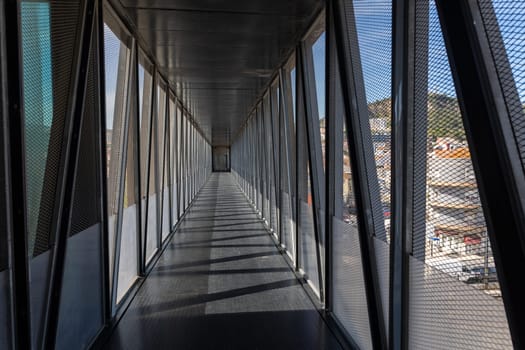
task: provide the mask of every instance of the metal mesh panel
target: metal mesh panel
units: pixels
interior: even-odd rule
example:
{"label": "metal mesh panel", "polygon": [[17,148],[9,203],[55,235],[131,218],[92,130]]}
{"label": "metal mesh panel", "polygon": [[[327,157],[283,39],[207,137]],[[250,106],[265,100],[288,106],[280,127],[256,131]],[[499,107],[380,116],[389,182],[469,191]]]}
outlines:
{"label": "metal mesh panel", "polygon": [[70,236],[68,240],[65,258],[56,345],[57,348],[83,348],[87,346],[103,325],[102,277],[102,248],[100,195],[101,191],[100,180],[100,168],[101,154],[99,145],[100,125],[98,91],[98,43],[96,37],[92,37],[90,52],[82,123],[80,131],[79,150],[79,156],[77,165],[75,187],[73,191],[73,201]]}
{"label": "metal mesh panel", "polygon": [[525,2],[513,0],[480,0],[478,1],[495,63],[514,131],[515,137],[520,153],[522,165],[525,169],[525,56]]}
{"label": "metal mesh panel", "polygon": [[312,284],[317,293],[319,292],[319,280],[317,259],[316,240],[315,241],[313,209],[312,205],[304,202],[300,201],[300,232],[301,237],[300,240],[301,244],[300,263],[301,268],[303,268],[307,276],[307,278]]}
{"label": "metal mesh panel", "polygon": [[[392,0],[376,0],[372,1],[353,1],[357,34],[368,114],[368,120],[373,151],[369,156],[373,157],[378,183],[371,183],[370,190],[372,192],[371,199],[378,215],[375,221],[377,242],[375,240],[376,256],[385,325],[387,325],[389,317],[389,305],[388,301],[389,289],[388,269],[389,265],[389,246],[384,243],[389,242],[390,220],[391,185],[391,89],[392,63],[391,55],[392,49]],[[388,325],[386,329],[388,333]]]}
{"label": "metal mesh panel", "polygon": [[346,223],[336,218],[333,218],[333,277],[335,282],[333,291],[334,297],[333,306],[334,314],[361,349],[372,349],[372,344],[369,325],[369,321],[360,247],[360,242],[356,222]]}
{"label": "metal mesh panel", "polygon": [[96,51],[92,45],[90,52],[90,61],[87,79],[87,87],[84,106],[84,111],[81,130],[79,150],[80,155],[77,166],[77,175],[74,192],[70,235],[82,232],[100,221],[100,205],[98,193],[100,193],[99,174],[99,160],[100,154],[97,146],[99,133],[98,122],[99,118],[98,107],[97,86],[98,68],[96,55]]}
{"label": "metal mesh panel", "polygon": [[270,189],[271,205],[271,220],[270,218],[271,227],[276,234],[278,231],[277,212],[276,202],[275,193],[275,186],[272,185]]}
{"label": "metal mesh panel", "polygon": [[[352,175],[351,163],[346,124],[344,116],[340,83],[337,64],[331,70],[332,74],[329,78],[330,84],[334,84],[334,115],[335,131],[343,133],[340,138],[334,137],[335,140],[342,140],[341,151],[336,153],[335,162],[341,162],[341,166],[335,165],[334,170],[339,169],[342,180],[340,184],[334,186],[341,208],[332,219],[332,248],[333,280],[332,284],[333,292],[333,306],[334,314],[355,342],[363,349],[371,349],[372,345],[368,314],[367,301],[364,281],[359,234],[358,233],[357,206]],[[388,298],[388,289],[384,289],[384,295]],[[381,259],[377,266],[385,266]],[[382,243],[386,246],[383,241],[375,240]]]}
{"label": "metal mesh panel", "polygon": [[[415,131],[414,170],[417,175],[414,190],[416,194],[414,217],[413,256],[410,260],[409,325],[409,345],[413,348],[434,348],[439,349],[462,348],[507,348],[511,346],[509,333],[489,242],[475,177],[437,13],[434,3],[419,2],[416,11],[416,58]],[[425,212],[420,211],[423,203]]]}
{"label": "metal mesh panel", "polygon": [[368,109],[370,128],[372,136],[373,151],[379,184],[380,198],[384,221],[387,234],[390,226],[391,158],[391,77],[392,71],[391,62],[392,40],[392,1],[376,0],[374,1],[354,1],[354,9],[358,40]]}
{"label": "metal mesh panel", "polygon": [[415,349],[513,349],[507,325],[507,319],[500,300],[474,289],[470,285],[459,282],[454,276],[428,265],[417,259],[409,257],[410,280],[409,341],[409,347]]}
{"label": "metal mesh panel", "polygon": [[24,90],[27,198],[28,238],[29,255],[36,256],[49,248],[51,238],[50,234],[55,204],[56,189],[60,164],[64,129],[67,110],[77,31],[79,23],[79,1],[60,1],[38,2],[23,1],[21,5],[23,73],[24,79]]}
{"label": "metal mesh panel", "polygon": [[293,233],[292,218],[291,202],[289,194],[285,192],[281,192],[282,200],[281,210],[282,230],[282,242],[285,246],[289,255],[294,259],[295,257],[295,249]]}

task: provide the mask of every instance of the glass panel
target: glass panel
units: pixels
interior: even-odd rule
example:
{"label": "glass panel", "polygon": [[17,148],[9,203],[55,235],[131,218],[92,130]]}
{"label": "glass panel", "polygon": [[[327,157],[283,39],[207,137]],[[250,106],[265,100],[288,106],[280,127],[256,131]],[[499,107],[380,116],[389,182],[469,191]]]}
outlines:
{"label": "glass panel", "polygon": [[283,243],[286,248],[287,254],[295,261],[296,242],[295,241],[295,220],[294,216],[295,212],[295,199],[294,195],[295,189],[295,112],[295,68],[292,60],[290,65],[285,71],[283,79],[284,84],[282,93],[284,97],[283,104],[284,108],[280,123],[281,157],[281,178],[283,182],[281,186],[282,206],[282,229]]}
{"label": "glass panel", "polygon": [[325,58],[326,54],[325,35],[324,30],[316,40],[312,46],[313,59],[314,67],[315,83],[317,102],[320,132],[321,147],[322,153],[323,166],[325,170],[325,134],[326,130],[325,107],[325,79],[325,73],[326,69]]}
{"label": "glass panel", "polygon": [[[26,213],[27,224],[30,289],[32,346],[37,347],[38,334],[42,331],[42,315],[44,311],[49,279],[49,266],[52,253],[50,249],[54,240],[53,232],[54,228],[57,187],[60,183],[59,174],[62,161],[62,150],[67,112],[72,63],[75,52],[76,35],[80,10],[78,1],[57,1],[20,1],[20,17],[21,23],[20,32],[22,62],[25,148]],[[71,19],[63,22],[56,13]]]}
{"label": "glass panel", "polygon": [[32,256],[35,248],[40,207],[45,175],[53,116],[53,84],[51,52],[50,6],[48,2],[30,2],[24,1],[21,5],[23,66],[24,70],[24,101],[25,115],[26,153],[27,207],[28,243],[29,255]]}
{"label": "glass panel", "polygon": [[297,228],[300,246],[299,265],[304,272],[307,279],[317,294],[319,294],[319,280],[317,258],[317,244],[315,236],[314,212],[311,189],[310,154],[308,145],[310,141],[307,134],[307,125],[305,105],[305,99],[310,97],[303,94],[301,90],[297,96],[297,118],[296,123],[297,137],[297,153],[296,157],[297,161],[297,195],[298,205]]}
{"label": "glass panel", "polygon": [[[151,137],[151,110],[152,106],[153,78],[151,71],[151,66],[140,53],[138,70],[139,76],[139,118],[140,138],[139,142],[140,146],[140,167],[141,183],[140,190],[141,196],[140,200],[142,220],[141,234],[143,238],[143,243],[146,247],[147,257],[151,256],[153,250],[155,250],[156,242],[155,234],[151,234],[147,233],[149,223],[147,219],[149,214],[147,203],[149,197],[148,192],[149,179],[148,181],[149,170]],[[148,235],[147,239],[144,235]],[[144,247],[140,248],[144,251]]]}
{"label": "glass panel", "polygon": [[100,126],[98,79],[98,52],[96,48],[98,44],[95,39],[92,43],[82,123],[79,144],[79,153],[82,157],[78,158],[71,219],[71,229],[66,248],[56,343],[56,349],[79,349],[88,347],[103,326],[103,269],[102,260],[103,254],[102,243],[100,166],[104,152],[99,148]]}
{"label": "glass panel", "polygon": [[[386,326],[389,318],[389,288],[388,255],[384,256],[379,252],[388,252],[389,248],[378,241],[389,242],[391,187],[391,108],[392,42],[392,0],[376,0],[372,1],[357,1],[353,3],[364,83],[369,123],[378,183],[372,184],[371,189],[380,201],[372,205],[382,208],[378,215],[382,215],[383,222],[376,223],[376,238],[375,242],[380,291],[383,304],[383,313]],[[389,327],[385,327],[387,334]]]}
{"label": "glass panel", "polygon": [[[123,213],[121,235],[121,240],[118,283],[117,294],[117,302],[119,302],[126,292],[136,279],[138,262],[137,247],[138,243],[137,238],[138,203],[135,190],[137,185],[135,177],[137,164],[135,153],[136,132],[135,121],[129,120],[128,124],[127,157],[126,163],[123,205]],[[136,113],[131,113],[132,118],[129,119],[134,119]]]}
{"label": "glass panel", "polygon": [[[128,70],[130,54],[130,50],[126,47],[106,24],[104,24],[104,45],[106,101],[106,141],[107,167],[106,171],[107,181],[107,199],[110,263],[110,267],[114,266],[115,239],[119,206],[120,201],[119,194],[121,183],[123,177],[121,173],[121,165],[123,161],[124,143],[124,137],[126,122],[126,92],[128,85]],[[113,271],[111,267],[110,276]]]}
{"label": "glass panel", "polygon": [[295,66],[291,69],[290,74],[291,91],[293,103],[292,104],[292,111],[293,111],[292,115],[294,123],[295,128],[296,112],[296,70]]}
{"label": "glass panel", "polygon": [[[503,48],[496,49],[497,42],[496,41],[497,36],[501,35],[506,53],[506,57],[510,65],[514,79],[512,82],[501,82],[505,85],[504,89],[512,89],[513,87],[517,90],[522,106],[522,113],[525,102],[525,67],[523,63],[525,59],[525,43],[523,39],[525,36],[525,3],[521,1],[509,0],[479,0],[486,23],[489,37],[492,41],[493,49],[496,53],[505,55],[505,53],[501,52]],[[494,24],[489,22],[488,13],[492,4],[497,20],[497,25],[499,25],[499,30]],[[500,61],[497,63],[504,63]]]}
{"label": "glass panel", "polygon": [[[151,138],[150,142],[149,173],[148,177],[149,181],[148,185],[147,214],[146,220],[147,224],[146,232],[147,236],[146,245],[146,263],[148,263],[157,251],[158,243],[158,233],[159,226],[157,221],[159,217],[158,208],[159,199],[157,194],[158,192],[158,173],[159,153],[158,149],[159,141],[158,126],[159,120],[156,112],[151,118]],[[157,97],[156,105],[158,109],[158,97],[159,87],[158,82],[155,86]]]}
{"label": "glass panel", "polygon": [[361,349],[371,349],[372,346],[364,281],[361,251],[357,217],[357,208],[352,174],[350,154],[347,135],[346,120],[342,103],[340,80],[336,78],[334,114],[339,117],[333,119],[343,124],[335,126],[335,130],[341,130],[342,149],[335,151],[335,162],[341,162],[343,166],[335,166],[334,169],[340,169],[342,180],[334,186],[336,193],[340,193],[340,197],[342,212],[336,212],[333,218],[333,292],[334,314]]}
{"label": "glass panel", "polygon": [[182,170],[183,168],[182,163],[183,159],[182,132],[182,121],[183,117],[182,114],[182,110],[178,106],[178,112],[176,117],[177,119],[177,165],[177,180],[178,186],[177,191],[178,197],[178,214],[180,218],[181,213],[183,210],[183,199]]}
{"label": "glass panel", "polygon": [[[413,256],[410,260],[409,347],[444,348],[512,348],[508,327],[489,241],[468,145],[466,141],[462,120],[438,17],[434,1],[417,5],[417,30],[416,45],[426,51],[428,56],[419,55],[415,70],[425,74],[417,79],[419,91],[416,102],[416,122],[415,131],[417,135],[415,169],[426,175],[413,187],[420,191],[426,191],[424,205],[418,202],[417,206],[425,208],[425,212],[415,217],[413,240]],[[428,71],[420,69],[428,65]],[[418,128],[426,122],[426,127]]]}
{"label": "glass panel", "polygon": [[183,130],[182,128],[183,138],[183,165],[182,169],[183,181],[183,194],[184,204],[182,209],[185,211],[187,206],[188,200],[188,146],[187,141],[188,143],[187,119],[186,121],[187,115],[185,114],[182,120],[182,124]]}
{"label": "glass panel", "polygon": [[263,129],[261,148],[263,153],[264,183],[264,197],[263,208],[265,221],[271,228],[271,216],[270,209],[271,211],[270,202],[271,204],[270,190],[272,183],[270,175],[273,170],[271,163],[272,156],[271,154],[272,150],[269,141],[271,135],[270,130],[270,120],[271,115],[270,104],[270,97],[268,93],[263,101],[262,128]]}
{"label": "glass panel", "polygon": [[[317,254],[317,245],[315,236],[314,213],[312,198],[310,179],[310,167],[308,163],[302,165],[298,175],[304,177],[302,180],[298,179],[300,185],[300,191],[299,195],[300,203],[299,214],[300,212],[299,223],[299,230],[301,246],[300,264],[312,286],[316,293],[319,293],[319,282]],[[308,157],[308,151],[306,151],[304,156]],[[303,171],[305,167],[307,171]]]}
{"label": "glass panel", "polygon": [[523,169],[525,170],[525,57],[525,2],[513,0],[478,0],[485,28],[492,52],[492,56],[495,62],[502,90],[513,127],[514,134],[518,145]]}
{"label": "glass panel", "polygon": [[281,146],[279,142],[279,113],[280,109],[279,102],[280,104],[279,95],[279,85],[276,84],[271,87],[271,93],[270,97],[271,105],[271,111],[269,123],[269,127],[270,131],[269,136],[270,153],[271,157],[270,164],[271,169],[270,176],[272,181],[270,191],[271,205],[272,209],[271,214],[271,226],[275,233],[279,233],[280,228],[279,225],[279,215],[280,215],[278,206],[279,200],[279,185],[280,181],[279,168],[280,170],[279,161],[279,149]]}
{"label": "glass panel", "polygon": [[177,120],[177,112],[178,108],[174,99],[171,96],[169,109],[170,117],[170,170],[169,168],[170,176],[171,206],[171,221],[173,226],[177,223],[178,219],[177,210],[178,205],[177,182],[177,161],[178,155],[177,140],[176,138],[178,129]]}
{"label": "glass panel", "polygon": [[168,164],[168,153],[167,149],[169,140],[167,138],[168,134],[167,121],[167,112],[166,108],[167,98],[165,87],[163,86],[157,89],[158,94],[157,97],[158,139],[158,146],[159,158],[158,165],[159,187],[159,203],[161,204],[160,211],[162,240],[165,239],[171,230],[169,214],[169,196],[168,179],[166,175]]}
{"label": "glass panel", "polygon": [[369,115],[369,120],[372,137],[381,202],[387,236],[390,225],[390,212],[391,168],[390,162],[391,156],[391,79],[392,69],[391,65],[392,39],[392,1],[384,0],[377,0],[372,2],[362,1],[354,2],[355,17],[364,82]]}

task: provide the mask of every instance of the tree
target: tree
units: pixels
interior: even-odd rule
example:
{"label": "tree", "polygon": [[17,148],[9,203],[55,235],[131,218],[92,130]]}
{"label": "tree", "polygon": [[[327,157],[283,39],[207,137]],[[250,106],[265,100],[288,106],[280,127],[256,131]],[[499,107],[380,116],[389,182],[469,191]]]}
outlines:
{"label": "tree", "polygon": [[466,140],[462,118],[457,99],[443,94],[433,93],[429,93],[428,98],[428,136],[434,139],[441,137],[449,137],[461,142]]}
{"label": "tree", "polygon": [[[454,97],[448,96],[443,93],[428,93],[427,105],[428,136],[434,140],[441,137],[447,137],[455,139],[460,143],[466,140],[462,118],[457,99]],[[390,132],[391,122],[391,98],[386,98],[368,104],[368,110],[370,119],[379,118],[386,120],[386,125],[385,132]]]}

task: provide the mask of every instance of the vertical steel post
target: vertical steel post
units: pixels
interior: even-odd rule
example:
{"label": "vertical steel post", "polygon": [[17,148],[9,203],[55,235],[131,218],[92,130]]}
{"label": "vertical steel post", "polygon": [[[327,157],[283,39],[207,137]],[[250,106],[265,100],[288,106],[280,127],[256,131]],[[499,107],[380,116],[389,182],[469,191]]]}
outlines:
{"label": "vertical steel post", "polygon": [[5,30],[5,57],[2,52],[2,58],[5,62],[6,80],[1,83],[7,86],[7,108],[6,124],[8,131],[6,140],[8,172],[8,205],[11,209],[9,218],[13,232],[17,233],[12,236],[11,244],[12,284],[13,317],[14,335],[13,344],[15,348],[26,349],[31,348],[31,326],[28,259],[26,208],[25,163],[24,110],[23,83],[23,70],[20,8],[19,1],[13,0],[4,0],[3,5],[2,29]]}
{"label": "vertical steel post", "polygon": [[409,290],[408,257],[412,244],[413,215],[412,210],[414,206],[413,198],[414,140],[414,75],[415,11],[415,0],[401,0],[393,3],[393,10],[392,99],[393,111],[391,124],[393,129],[392,146],[392,217],[390,253],[390,290],[389,337],[389,349],[405,349],[408,345],[408,294]]}

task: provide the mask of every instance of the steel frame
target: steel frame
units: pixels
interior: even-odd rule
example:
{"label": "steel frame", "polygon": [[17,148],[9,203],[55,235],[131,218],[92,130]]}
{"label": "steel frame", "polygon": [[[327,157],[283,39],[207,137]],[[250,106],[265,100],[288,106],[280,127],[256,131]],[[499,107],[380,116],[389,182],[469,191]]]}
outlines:
{"label": "steel frame", "polygon": [[408,257],[411,252],[412,242],[414,195],[413,185],[414,173],[414,112],[415,44],[415,0],[404,0],[393,3],[393,16],[394,24],[393,28],[392,91],[392,100],[398,102],[392,112],[393,135],[392,140],[392,219],[390,249],[390,283],[389,290],[390,308],[388,324],[389,328],[389,349],[406,349],[408,345],[408,302],[409,284]]}
{"label": "steel frame", "polygon": [[21,44],[22,46],[20,31],[21,26],[20,9],[19,1],[13,0],[4,0],[1,22],[4,30],[5,50],[2,54],[2,60],[5,60],[5,66],[6,80],[1,83],[6,85],[7,95],[7,104],[6,108],[8,117],[6,123],[8,130],[6,142],[6,150],[8,170],[7,187],[8,205],[11,209],[7,218],[12,230],[18,234],[11,235],[11,299],[13,303],[13,332],[13,339],[12,343],[16,348],[27,349],[31,348],[31,316],[29,286],[29,277],[27,253],[26,193],[25,178],[25,152],[23,86]]}

